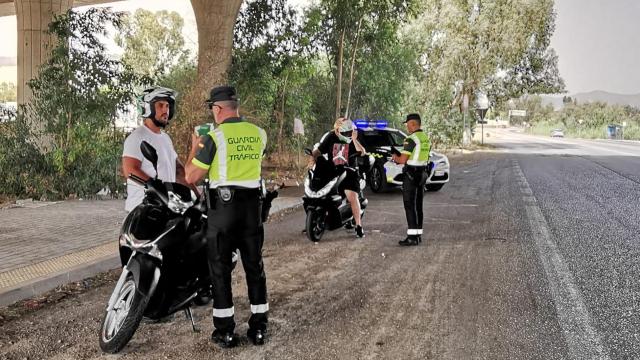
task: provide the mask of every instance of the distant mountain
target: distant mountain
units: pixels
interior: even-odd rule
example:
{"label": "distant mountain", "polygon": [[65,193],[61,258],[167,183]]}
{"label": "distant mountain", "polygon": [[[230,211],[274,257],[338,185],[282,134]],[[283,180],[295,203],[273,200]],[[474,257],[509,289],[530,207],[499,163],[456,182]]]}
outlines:
{"label": "distant mountain", "polygon": [[605,102],[609,104],[624,105],[630,105],[635,107],[640,108],[640,94],[627,95],[621,94],[611,93],[604,91],[593,91],[586,93],[579,93],[573,96],[578,99],[578,103],[593,102],[599,101],[601,102]]}
{"label": "distant mountain", "polygon": [[17,64],[17,59],[14,57],[1,57],[0,55],[0,66],[16,66]]}
{"label": "distant mountain", "polygon": [[[604,102],[613,105],[628,105],[640,108],[640,94],[630,94],[632,95],[611,93],[605,91],[598,90],[590,92],[579,93],[572,95],[565,95],[577,99],[578,103],[599,102]],[[551,104],[556,110],[563,107],[562,98],[563,100],[563,95],[542,95],[543,104]]]}

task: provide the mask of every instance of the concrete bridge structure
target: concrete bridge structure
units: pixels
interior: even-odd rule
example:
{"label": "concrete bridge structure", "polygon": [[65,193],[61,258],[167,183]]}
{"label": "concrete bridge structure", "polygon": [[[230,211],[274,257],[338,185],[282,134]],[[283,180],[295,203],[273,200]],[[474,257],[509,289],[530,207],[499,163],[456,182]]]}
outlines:
{"label": "concrete bridge structure", "polygon": [[0,17],[16,15],[17,19],[17,34],[18,38],[17,45],[17,103],[22,104],[28,102],[31,96],[31,92],[27,84],[29,80],[36,76],[40,65],[48,60],[48,49],[53,38],[46,33],[49,24],[55,16],[63,13],[73,7],[77,7],[112,2],[117,0],[0,0]]}

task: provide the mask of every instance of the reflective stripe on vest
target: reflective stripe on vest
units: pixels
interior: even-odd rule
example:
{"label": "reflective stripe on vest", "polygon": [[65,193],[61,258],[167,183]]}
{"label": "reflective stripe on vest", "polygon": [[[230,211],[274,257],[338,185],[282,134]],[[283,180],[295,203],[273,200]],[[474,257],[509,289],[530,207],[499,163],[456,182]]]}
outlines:
{"label": "reflective stripe on vest", "polygon": [[246,122],[237,122],[235,123],[224,123],[209,133],[214,141],[216,148],[216,152],[209,171],[210,187],[215,188],[222,186],[237,186],[249,188],[256,188],[260,187],[262,157],[267,141],[265,130]]}
{"label": "reflective stripe on vest", "polygon": [[416,131],[408,137],[413,140],[415,144],[415,146],[412,152],[407,161],[407,165],[416,166],[425,166],[429,163],[429,158],[431,145],[430,141],[428,137],[424,132],[420,131]]}

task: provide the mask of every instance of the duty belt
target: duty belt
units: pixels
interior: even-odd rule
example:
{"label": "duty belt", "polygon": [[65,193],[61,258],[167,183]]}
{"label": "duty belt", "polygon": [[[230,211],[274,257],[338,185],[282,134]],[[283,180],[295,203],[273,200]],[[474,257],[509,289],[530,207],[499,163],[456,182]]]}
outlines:
{"label": "duty belt", "polygon": [[220,186],[218,187],[209,189],[209,198],[211,199],[210,208],[213,209],[215,204],[215,200],[220,199],[224,203],[232,203],[235,193],[255,193],[257,196],[260,195],[260,188],[248,188],[233,186]]}
{"label": "duty belt", "polygon": [[429,166],[410,166],[408,165],[403,167],[403,173],[412,181],[416,180],[416,176],[420,176],[427,175],[428,169],[429,171]]}

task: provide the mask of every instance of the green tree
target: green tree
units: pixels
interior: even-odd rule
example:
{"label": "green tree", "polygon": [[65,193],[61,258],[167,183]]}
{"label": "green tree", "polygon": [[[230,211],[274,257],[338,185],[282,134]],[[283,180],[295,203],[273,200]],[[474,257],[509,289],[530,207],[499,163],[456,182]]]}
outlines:
{"label": "green tree", "polygon": [[[356,78],[359,68],[366,67],[365,63],[370,61],[369,70],[376,67],[374,63],[380,59],[374,58],[380,55],[381,50],[393,45],[397,38],[397,29],[411,14],[413,1],[391,0],[370,1],[348,0],[324,0],[318,2],[307,14],[308,19],[306,29],[317,51],[324,51],[331,64],[336,89],[333,97],[335,101],[335,110],[334,117],[349,112],[351,108],[361,108],[360,104],[351,102],[355,87],[360,87],[359,91],[368,92],[362,85],[366,83],[376,85],[371,82],[359,82]],[[344,69],[348,69],[348,75],[344,76]],[[343,92],[346,87],[346,100]],[[389,59],[389,61],[395,61],[400,59]],[[388,89],[392,91],[397,89]]]}
{"label": "green tree", "polygon": [[491,0],[450,1],[432,0],[422,0],[420,14],[405,31],[405,36],[409,37],[421,53],[420,61],[424,71],[424,77],[418,80],[425,86],[424,99],[435,97],[441,90],[450,89],[456,82],[461,85],[452,104],[460,104],[464,95],[468,96],[472,104],[476,93],[480,89],[486,90],[493,102],[502,101],[528,93],[546,93],[563,91],[564,85],[557,71],[557,55],[548,47],[554,28],[555,16],[552,0],[517,0],[513,1]]}
{"label": "green tree", "polygon": [[138,73],[146,75],[155,80],[160,78],[170,71],[172,67],[187,62],[189,51],[185,49],[185,42],[182,32],[184,20],[177,12],[160,11],[154,12],[142,9],[137,9],[134,14],[123,17],[121,31],[116,34],[116,43],[124,49],[122,61]]}
{"label": "green tree", "polygon": [[123,134],[116,129],[114,123],[118,113],[133,101],[136,86],[148,83],[148,79],[136,76],[128,66],[108,57],[105,46],[99,39],[106,36],[108,24],[120,28],[122,15],[102,8],[93,8],[83,12],[70,11],[54,20],[49,26],[49,31],[55,34],[59,40],[56,44],[47,63],[42,66],[37,77],[28,83],[33,91],[33,101],[25,108],[21,108],[19,119],[2,132],[0,166],[5,174],[12,176],[0,178],[0,191],[11,191],[11,195],[43,196],[61,198],[73,193],[83,196],[92,195],[107,185],[113,192],[121,182],[117,170],[122,148]]}
{"label": "green tree", "polygon": [[282,153],[290,142],[285,141],[285,136],[289,135],[290,124],[295,116],[305,117],[310,101],[310,94],[300,86],[307,81],[310,60],[303,55],[303,44],[307,42],[297,21],[299,14],[283,0],[254,0],[246,3],[241,9],[235,28],[234,53],[229,77],[232,83],[236,85],[241,95],[245,115],[265,128],[269,136],[271,150],[276,144],[278,152]]}

